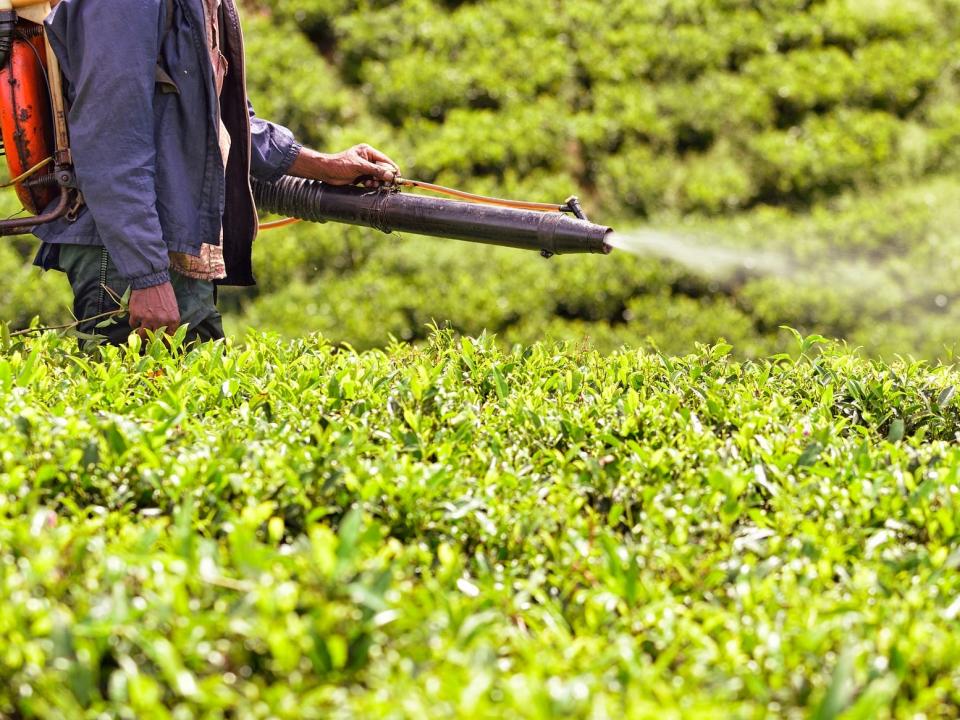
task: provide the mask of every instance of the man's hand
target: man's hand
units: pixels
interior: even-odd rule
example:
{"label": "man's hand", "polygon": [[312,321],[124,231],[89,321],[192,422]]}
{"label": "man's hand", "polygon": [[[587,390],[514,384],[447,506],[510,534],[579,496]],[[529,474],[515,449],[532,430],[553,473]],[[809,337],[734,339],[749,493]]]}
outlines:
{"label": "man's hand", "polygon": [[170,335],[175,332],[180,323],[180,314],[172,283],[168,282],[160,285],[132,291],[129,302],[129,322],[131,327],[145,338],[147,330],[155,332],[164,326]]}
{"label": "man's hand", "polygon": [[400,174],[398,166],[385,154],[366,144],[360,144],[342,152],[334,154],[324,154],[305,148],[300,153],[290,168],[289,174],[301,177],[318,180],[334,185],[363,184],[367,187],[378,187],[382,184],[391,184]]}

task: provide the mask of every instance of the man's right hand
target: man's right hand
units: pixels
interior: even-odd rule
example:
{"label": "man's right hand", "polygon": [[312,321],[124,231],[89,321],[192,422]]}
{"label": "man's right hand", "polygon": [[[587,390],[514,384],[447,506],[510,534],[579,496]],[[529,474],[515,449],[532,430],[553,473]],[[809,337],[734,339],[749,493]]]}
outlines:
{"label": "man's right hand", "polygon": [[334,154],[320,153],[308,148],[302,148],[289,169],[288,174],[299,177],[318,180],[333,185],[348,185],[361,182],[367,187],[372,188],[394,182],[400,175],[399,168],[390,158],[380,151],[366,144],[360,144],[342,152]]}
{"label": "man's right hand", "polygon": [[160,285],[132,291],[129,300],[129,322],[131,327],[144,337],[147,330],[155,332],[162,327],[166,327],[166,332],[171,334],[175,332],[180,323],[180,315],[177,301],[173,287],[170,281]]}

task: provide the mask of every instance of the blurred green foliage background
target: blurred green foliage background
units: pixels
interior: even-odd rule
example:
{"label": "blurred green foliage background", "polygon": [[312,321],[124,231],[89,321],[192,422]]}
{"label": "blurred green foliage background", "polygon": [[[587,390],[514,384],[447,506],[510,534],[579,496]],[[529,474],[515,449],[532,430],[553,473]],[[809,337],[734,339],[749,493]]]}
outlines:
{"label": "blurred green foliage background", "polygon": [[[251,325],[295,336],[315,331],[362,348],[425,338],[431,321],[465,333],[495,332],[504,343],[566,338],[603,348],[651,343],[674,353],[724,336],[745,356],[772,352],[785,343],[781,324],[850,340],[873,353],[950,357],[960,316],[956,306],[959,184],[952,179],[960,158],[959,0],[519,0],[449,1],[431,0],[244,0],[250,90],[259,114],[290,126],[304,142],[330,152],[363,140],[382,148],[400,163],[406,176],[479,191],[552,202],[577,192],[593,217],[625,229],[650,227],[687,248],[725,248],[748,257],[773,251],[789,271],[770,274],[754,268],[713,268],[653,256],[565,257],[546,262],[532,254],[334,226],[302,226],[261,236],[257,249],[258,289],[223,294],[233,332]],[[54,275],[39,281],[23,264],[31,245],[0,246],[0,266],[9,280],[0,289],[2,316],[22,324],[38,313],[45,322],[60,319],[67,296],[65,283]]]}

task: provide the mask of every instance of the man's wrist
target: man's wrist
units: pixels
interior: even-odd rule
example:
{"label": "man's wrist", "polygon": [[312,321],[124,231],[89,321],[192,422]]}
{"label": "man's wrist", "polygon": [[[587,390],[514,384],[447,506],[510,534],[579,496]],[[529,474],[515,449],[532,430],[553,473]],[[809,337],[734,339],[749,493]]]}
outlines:
{"label": "man's wrist", "polygon": [[288,173],[294,176],[324,181],[328,176],[327,169],[329,165],[331,158],[329,154],[319,152],[306,147],[302,147],[290,167]]}
{"label": "man's wrist", "polygon": [[129,279],[129,284],[132,290],[141,290],[156,286],[165,284],[170,282],[170,277],[169,270],[164,270],[159,272],[136,277]]}

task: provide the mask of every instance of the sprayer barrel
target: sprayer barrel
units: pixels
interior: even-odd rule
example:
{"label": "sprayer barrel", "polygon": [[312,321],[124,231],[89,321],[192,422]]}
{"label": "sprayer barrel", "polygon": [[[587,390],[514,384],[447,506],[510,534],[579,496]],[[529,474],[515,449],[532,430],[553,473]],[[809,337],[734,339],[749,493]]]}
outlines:
{"label": "sprayer barrel", "polygon": [[386,233],[397,232],[448,238],[539,251],[547,255],[573,253],[609,253],[611,249],[606,240],[612,229],[574,218],[559,212],[541,212],[489,206],[400,193],[387,190],[368,190],[356,187],[334,186],[316,181],[285,176],[275,183],[252,181],[256,204],[260,210],[317,222],[331,221],[374,228]]}

